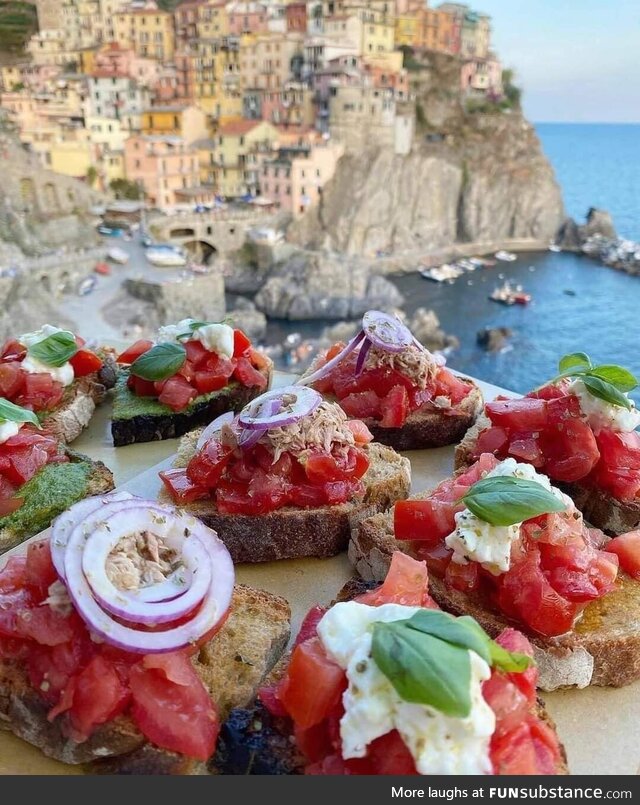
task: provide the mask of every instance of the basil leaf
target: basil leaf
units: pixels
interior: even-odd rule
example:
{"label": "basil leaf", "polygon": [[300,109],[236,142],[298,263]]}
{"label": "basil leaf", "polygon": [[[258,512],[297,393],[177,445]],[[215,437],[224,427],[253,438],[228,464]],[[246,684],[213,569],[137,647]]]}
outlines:
{"label": "basil leaf", "polygon": [[450,716],[464,718],[469,715],[471,708],[470,688],[471,674],[471,665],[468,651],[408,627],[406,620],[387,623],[376,623],[373,628],[372,643],[372,656],[381,672],[387,677],[402,699],[409,702],[428,705]]}
{"label": "basil leaf", "polygon": [[533,658],[528,655],[517,652],[511,652],[504,648],[492,639],[489,643],[489,649],[491,657],[490,665],[503,671],[509,673],[515,672],[521,673],[527,670],[534,663]]}
{"label": "basil leaf", "polygon": [[0,420],[5,421],[9,421],[19,423],[30,423],[35,425],[39,428],[41,427],[40,423],[35,413],[15,404],[4,398],[0,398]]}
{"label": "basil leaf", "polygon": [[439,610],[424,609],[414,615],[406,621],[408,627],[417,631],[433,636],[458,647],[474,651],[489,664],[492,659],[488,648],[489,638],[476,621],[467,616],[457,618]]}
{"label": "basil leaf", "polygon": [[74,335],[68,331],[62,331],[53,334],[29,347],[27,353],[37,360],[49,366],[56,367],[61,367],[71,359],[77,352],[78,348]]}
{"label": "basil leaf", "polygon": [[617,388],[620,392],[629,392],[635,389],[638,384],[636,377],[629,371],[620,366],[614,365],[600,365],[593,368],[588,372],[588,376],[597,377],[609,383]]}
{"label": "basil leaf", "polygon": [[480,519],[495,526],[507,526],[522,522],[545,513],[565,511],[566,505],[538,482],[509,476],[497,476],[484,478],[472,485],[462,500],[466,507]]}
{"label": "basil leaf", "polygon": [[564,356],[560,359],[558,367],[560,373],[564,373],[571,369],[583,370],[589,370],[592,366],[590,358],[586,353],[580,352],[576,352]]}
{"label": "basil leaf", "polygon": [[629,411],[632,406],[631,400],[625,396],[625,394],[610,383],[598,377],[590,375],[584,375],[581,379],[591,394],[596,397],[618,407],[623,407]]}
{"label": "basil leaf", "polygon": [[143,379],[151,381],[157,381],[165,379],[177,373],[184,364],[186,359],[186,350],[182,345],[171,343],[162,343],[154,346],[135,360],[129,369],[132,374]]}

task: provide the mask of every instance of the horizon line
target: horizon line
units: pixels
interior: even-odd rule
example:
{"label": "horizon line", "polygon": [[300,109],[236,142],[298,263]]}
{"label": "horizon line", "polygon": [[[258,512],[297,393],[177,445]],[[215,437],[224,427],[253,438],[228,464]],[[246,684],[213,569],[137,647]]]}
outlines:
{"label": "horizon line", "polygon": [[547,124],[562,125],[617,125],[640,126],[640,120],[636,121],[600,121],[596,120],[588,121],[576,121],[554,120],[532,120],[534,125],[543,125]]}

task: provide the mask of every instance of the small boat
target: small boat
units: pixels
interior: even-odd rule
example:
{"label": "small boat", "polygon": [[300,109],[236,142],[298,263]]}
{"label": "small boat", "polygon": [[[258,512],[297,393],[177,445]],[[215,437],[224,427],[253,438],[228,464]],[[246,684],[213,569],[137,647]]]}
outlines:
{"label": "small boat", "polygon": [[501,286],[495,288],[489,296],[489,299],[510,306],[515,304],[526,305],[532,300],[531,294],[525,293],[521,285],[513,286],[507,281]]}
{"label": "small boat", "polygon": [[100,262],[95,265],[94,270],[96,274],[104,275],[106,276],[111,274],[111,269],[107,263],[103,262]]}
{"label": "small boat", "polygon": [[79,296],[85,296],[91,293],[95,288],[97,284],[97,277],[91,276],[86,278],[79,283],[77,287],[77,292]]}
{"label": "small boat", "polygon": [[495,253],[495,258],[500,261],[511,262],[517,260],[517,255],[513,253],[509,252],[505,250],[501,250]]}
{"label": "small boat", "polygon": [[118,247],[112,247],[107,253],[107,258],[113,262],[120,264],[126,264],[129,260],[129,256],[127,252],[122,249]]}
{"label": "small boat", "polygon": [[572,289],[564,289],[563,293],[568,296],[576,296],[576,291]]}
{"label": "small boat", "polygon": [[558,253],[562,251],[562,247],[554,243],[551,243],[548,248],[550,252]]}
{"label": "small boat", "polygon": [[440,283],[445,282],[451,283],[464,273],[464,269],[457,265],[453,264],[445,264],[441,266],[427,269],[423,269],[419,272],[423,278]]}
{"label": "small boat", "polygon": [[187,265],[187,260],[185,256],[179,252],[173,249],[151,247],[145,250],[146,259],[153,265],[163,267],[182,267]]}

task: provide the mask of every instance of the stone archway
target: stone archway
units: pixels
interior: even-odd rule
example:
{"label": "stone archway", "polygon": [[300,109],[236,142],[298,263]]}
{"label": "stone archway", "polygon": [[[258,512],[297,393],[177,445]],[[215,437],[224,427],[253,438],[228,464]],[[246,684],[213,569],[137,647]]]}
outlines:
{"label": "stone archway", "polygon": [[194,229],[186,227],[184,228],[177,228],[169,230],[169,238],[176,238],[195,237],[196,233]]}
{"label": "stone archway", "polygon": [[205,241],[197,240],[193,240],[183,243],[182,246],[189,255],[190,259],[198,263],[205,264],[209,264],[214,260],[218,250],[211,244]]}

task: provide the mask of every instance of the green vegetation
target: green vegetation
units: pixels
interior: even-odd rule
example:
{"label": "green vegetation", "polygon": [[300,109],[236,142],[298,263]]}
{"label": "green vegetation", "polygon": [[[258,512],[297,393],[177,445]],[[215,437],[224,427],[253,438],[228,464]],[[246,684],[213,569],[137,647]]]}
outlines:
{"label": "green vegetation", "polygon": [[87,171],[86,178],[87,183],[91,186],[93,186],[95,182],[98,177],[98,171],[94,166],[90,166]]}
{"label": "green vegetation", "polygon": [[522,89],[513,83],[514,75],[514,71],[511,69],[505,69],[502,74],[502,79],[504,91],[504,97],[503,102],[508,102],[508,108],[519,109],[521,105]]}
{"label": "green vegetation", "polygon": [[172,11],[180,4],[181,0],[158,0],[158,7],[163,10],[168,11]]}
{"label": "green vegetation", "polygon": [[416,121],[418,125],[418,127],[423,128],[426,126],[426,118],[423,105],[420,101],[416,101],[415,108]]}
{"label": "green vegetation", "polygon": [[418,71],[424,68],[423,64],[415,58],[413,49],[410,46],[404,45],[398,49],[403,53],[403,67],[409,71]]}
{"label": "green vegetation", "polygon": [[114,193],[117,199],[138,200],[142,200],[144,196],[144,191],[137,183],[124,179],[113,179],[109,185],[110,188]]}
{"label": "green vegetation", "polygon": [[26,44],[31,35],[37,31],[37,13],[34,5],[16,0],[0,0],[0,54],[19,54],[23,52]]}

